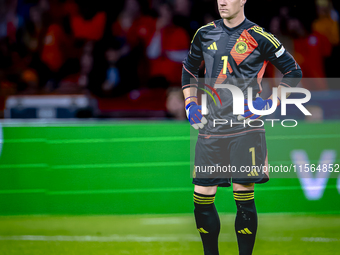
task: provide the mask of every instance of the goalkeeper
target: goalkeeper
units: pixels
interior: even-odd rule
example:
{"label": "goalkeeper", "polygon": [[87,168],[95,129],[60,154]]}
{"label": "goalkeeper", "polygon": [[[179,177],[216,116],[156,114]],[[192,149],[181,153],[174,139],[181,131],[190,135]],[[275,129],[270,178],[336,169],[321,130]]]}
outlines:
{"label": "goalkeeper", "polygon": [[[281,91],[282,87],[295,87],[303,76],[300,67],[275,37],[254,23],[245,18],[244,11],[245,0],[217,0],[219,12],[222,19],[210,23],[198,29],[192,40],[189,54],[183,63],[182,76],[182,86],[185,99],[185,107],[190,124],[199,131],[195,152],[195,166],[205,167],[212,166],[236,166],[236,170],[243,166],[264,166],[267,162],[267,152],[264,128],[240,124],[234,125],[213,125],[213,119],[225,119],[240,123],[238,117],[233,115],[233,101],[231,92],[227,89],[214,89],[214,84],[233,84],[243,91],[247,99],[247,88],[251,87],[253,91],[252,99],[256,110],[267,109],[275,102],[280,103]],[[257,214],[254,199],[254,184],[264,183],[270,179],[264,172],[239,172],[228,175],[218,176],[196,171],[193,178],[194,190],[194,212],[197,228],[201,236],[205,255],[218,255],[218,238],[220,230],[220,224],[219,217],[214,204],[215,195],[218,186],[223,187],[228,187],[232,185],[237,209],[235,228],[240,255],[252,255],[257,229]],[[265,100],[255,96],[262,92],[261,80],[269,61],[284,75],[278,87],[278,100],[271,97]],[[217,99],[221,98],[221,103],[215,105],[211,97],[207,97],[207,106],[209,113],[203,118],[201,108],[197,103],[197,88],[201,83],[189,81],[193,80],[198,81],[198,69],[204,59],[205,65],[205,89]],[[252,113],[248,108],[248,102],[245,101],[245,113],[241,119],[255,119],[261,117]]]}

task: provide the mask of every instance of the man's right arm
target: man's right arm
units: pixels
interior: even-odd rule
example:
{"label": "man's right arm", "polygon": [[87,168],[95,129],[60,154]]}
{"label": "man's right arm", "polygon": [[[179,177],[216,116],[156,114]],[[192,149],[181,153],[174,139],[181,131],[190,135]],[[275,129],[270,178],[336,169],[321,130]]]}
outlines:
{"label": "man's right arm", "polygon": [[[183,62],[182,73],[182,87],[184,96],[186,100],[186,104],[191,101],[197,102],[197,98],[195,101],[195,97],[197,94],[197,86],[199,68],[203,59],[203,55],[201,47],[201,32],[199,28],[191,41],[190,51],[187,57]],[[193,96],[190,98],[188,97]]]}
{"label": "man's right arm", "polygon": [[183,62],[182,73],[182,87],[185,100],[185,107],[188,119],[190,123],[195,129],[202,128],[205,123],[206,123],[206,119],[202,116],[201,111],[201,106],[197,106],[197,90],[198,76],[199,68],[203,59],[200,36],[200,28],[194,36],[191,45],[189,53],[187,57]]}

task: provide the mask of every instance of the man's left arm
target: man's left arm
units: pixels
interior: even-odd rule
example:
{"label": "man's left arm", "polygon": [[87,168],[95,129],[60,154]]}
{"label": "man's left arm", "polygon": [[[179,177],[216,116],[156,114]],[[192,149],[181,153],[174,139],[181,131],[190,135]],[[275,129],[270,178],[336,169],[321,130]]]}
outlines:
{"label": "man's left arm", "polygon": [[[256,33],[259,38],[259,49],[265,60],[271,62],[283,75],[282,79],[278,86],[277,94],[278,100],[278,106],[281,101],[281,92],[282,88],[287,87],[296,87],[300,81],[302,77],[302,72],[300,67],[295,60],[291,54],[287,52],[283,45],[271,34],[267,33],[263,31],[260,33],[256,31]],[[254,108],[258,110],[267,110],[272,107],[273,99],[271,95],[268,99],[264,100],[262,98],[258,97],[253,103]],[[249,111],[248,104],[249,103],[245,102],[245,113],[240,119],[256,119],[261,117],[261,116],[253,114]]]}
{"label": "man's left arm", "polygon": [[278,87],[278,96],[281,101],[281,95],[280,91],[282,87],[296,87],[300,81],[302,77],[302,72],[300,67],[290,53],[286,51],[283,45],[281,45],[279,50],[269,57],[268,59],[283,75],[283,77]]}

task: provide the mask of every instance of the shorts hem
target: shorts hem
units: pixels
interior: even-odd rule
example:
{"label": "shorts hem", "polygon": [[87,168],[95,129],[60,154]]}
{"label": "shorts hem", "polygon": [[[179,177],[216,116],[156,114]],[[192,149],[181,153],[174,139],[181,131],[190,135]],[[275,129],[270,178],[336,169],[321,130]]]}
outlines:
{"label": "shorts hem", "polygon": [[264,177],[259,180],[256,180],[254,181],[250,179],[240,180],[232,180],[232,183],[241,184],[248,184],[250,183],[261,184],[265,183],[269,181],[269,178]]}
{"label": "shorts hem", "polygon": [[200,183],[194,180],[193,179],[192,184],[200,186],[208,187],[209,186],[213,186],[226,187],[230,187],[231,185],[230,181],[218,181],[210,183]]}

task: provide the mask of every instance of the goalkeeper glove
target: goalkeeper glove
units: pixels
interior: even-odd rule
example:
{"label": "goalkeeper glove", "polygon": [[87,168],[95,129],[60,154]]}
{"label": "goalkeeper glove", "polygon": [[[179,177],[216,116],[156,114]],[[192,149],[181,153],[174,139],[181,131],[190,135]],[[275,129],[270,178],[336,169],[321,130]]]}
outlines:
{"label": "goalkeeper glove", "polygon": [[[253,107],[257,110],[267,110],[271,108],[273,103],[272,99],[268,99],[264,100],[260,97],[258,97],[251,103],[253,103]],[[240,115],[238,116],[238,120],[242,120],[246,119],[253,120],[257,119],[263,116],[264,115],[257,115],[252,113],[249,109],[248,105],[248,101],[246,98],[244,101],[244,109],[245,113],[244,115]],[[280,100],[278,97],[278,105],[280,104]]]}
{"label": "goalkeeper glove", "polygon": [[196,102],[190,102],[190,103],[186,105],[185,110],[186,108],[186,114],[189,121],[193,128],[198,129],[202,129],[203,127],[207,122],[206,118],[202,116],[201,111],[201,106],[197,105]]}

